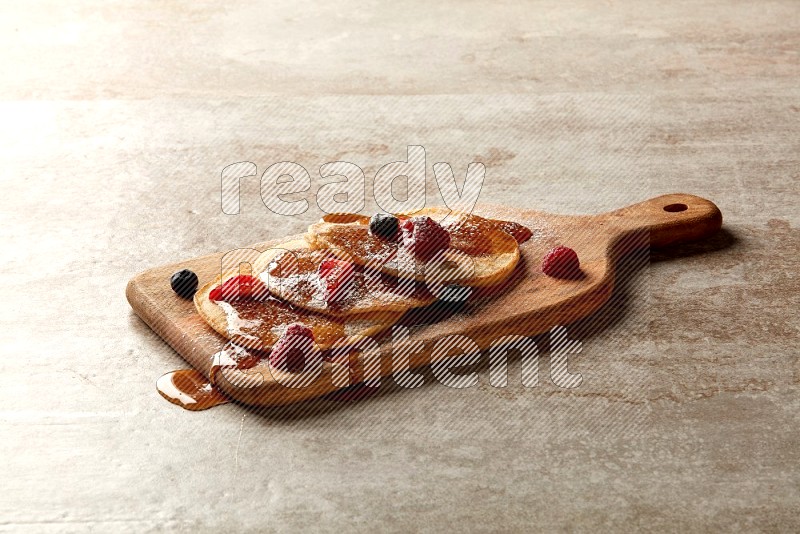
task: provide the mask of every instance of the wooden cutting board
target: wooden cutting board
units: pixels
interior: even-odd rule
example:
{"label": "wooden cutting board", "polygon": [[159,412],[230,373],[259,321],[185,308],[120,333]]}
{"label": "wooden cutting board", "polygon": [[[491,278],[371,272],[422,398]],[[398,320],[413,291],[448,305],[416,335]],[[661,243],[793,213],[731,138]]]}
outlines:
{"label": "wooden cutting board", "polygon": [[[614,269],[618,256],[634,248],[659,247],[706,237],[721,228],[722,214],[711,201],[687,194],[673,194],[659,197],[608,213],[589,216],[565,216],[491,205],[478,205],[473,212],[484,217],[518,222],[533,230],[533,238],[520,246],[521,258],[516,271],[499,290],[464,307],[442,306],[433,313],[420,314],[410,311],[404,321],[411,334],[404,342],[392,344],[390,334],[378,340],[382,351],[381,376],[391,374],[392,355],[408,349],[412,368],[430,364],[432,351],[439,340],[452,335],[466,335],[484,350],[500,337],[513,334],[527,336],[543,333],[558,325],[566,325],[594,312],[609,299],[614,285]],[[227,341],[207,326],[197,313],[191,301],[179,298],[171,289],[169,279],[173,272],[187,267],[197,273],[201,286],[219,274],[222,252],[155,268],[137,275],[128,284],[126,294],[132,309],[192,366],[208,377],[216,354],[227,346]],[[289,404],[334,391],[331,364],[325,362],[321,375],[309,387],[297,388],[287,387],[274,380],[265,363],[245,372],[236,371],[217,382],[218,387],[235,400],[261,406]],[[580,258],[583,275],[579,280],[561,280],[542,275],[540,261],[548,250],[559,244],[573,248]],[[253,245],[232,243],[232,248],[251,247],[260,250],[298,236]],[[363,363],[356,354],[351,360],[355,381],[363,378]],[[425,348],[417,352],[409,350],[420,342]],[[447,358],[462,355],[457,352],[441,356]]]}

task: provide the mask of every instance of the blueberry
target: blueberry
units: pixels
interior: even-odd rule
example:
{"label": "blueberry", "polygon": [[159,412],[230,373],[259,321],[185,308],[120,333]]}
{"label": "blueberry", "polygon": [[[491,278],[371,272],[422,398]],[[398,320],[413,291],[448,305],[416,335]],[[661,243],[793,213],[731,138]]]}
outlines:
{"label": "blueberry", "polygon": [[192,298],[198,287],[198,278],[196,274],[188,269],[184,269],[173,274],[171,277],[170,283],[173,290],[181,297],[187,299]]}
{"label": "blueberry", "polygon": [[378,213],[372,216],[369,225],[370,233],[375,236],[389,239],[393,239],[397,235],[399,223],[397,218],[389,214]]}

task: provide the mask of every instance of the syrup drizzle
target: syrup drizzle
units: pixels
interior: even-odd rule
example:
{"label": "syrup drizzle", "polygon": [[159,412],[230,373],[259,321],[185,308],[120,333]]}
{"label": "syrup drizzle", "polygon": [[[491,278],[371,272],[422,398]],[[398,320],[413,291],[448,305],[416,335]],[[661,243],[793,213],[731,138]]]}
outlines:
{"label": "syrup drizzle", "polygon": [[168,401],[190,411],[200,411],[231,402],[219,390],[198,371],[194,369],[183,369],[168,373],[159,378],[156,385],[159,393]]}
{"label": "syrup drizzle", "polygon": [[518,223],[512,221],[494,220],[490,220],[507,233],[514,237],[518,244],[521,244],[527,241],[532,237],[533,233],[530,229]]}
{"label": "syrup drizzle", "polygon": [[409,308],[427,305],[435,300],[424,284],[404,283],[386,274],[357,265],[349,281],[349,289],[342,298],[334,302],[326,302],[317,267],[332,255],[329,250],[318,250],[300,249],[282,253],[272,263],[266,281],[276,296],[290,304],[340,317],[362,311],[405,311]]}
{"label": "syrup drizzle", "polygon": [[229,342],[227,347],[214,355],[209,380],[196,369],[184,369],[165,374],[157,382],[157,389],[162,396],[170,402],[190,411],[200,411],[231,402],[215,385],[215,375],[223,369],[233,369],[246,370],[258,364],[260,357],[248,352],[244,349]]}

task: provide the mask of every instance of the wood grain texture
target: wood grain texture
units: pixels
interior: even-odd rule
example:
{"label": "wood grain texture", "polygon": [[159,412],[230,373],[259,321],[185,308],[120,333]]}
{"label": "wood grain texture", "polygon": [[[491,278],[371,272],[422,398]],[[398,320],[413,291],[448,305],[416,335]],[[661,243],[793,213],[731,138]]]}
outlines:
{"label": "wood grain texture", "polygon": [[[466,335],[484,350],[499,338],[508,335],[535,335],[588,316],[607,301],[613,289],[615,260],[620,254],[642,246],[660,247],[701,238],[716,232],[722,225],[722,214],[712,202],[692,195],[672,193],[608,213],[592,216],[567,216],[489,205],[478,205],[474,213],[489,218],[517,221],[534,230],[534,238],[520,246],[521,259],[513,275],[495,291],[463,309],[415,312],[424,324],[412,319],[409,324],[412,333],[404,343],[392,343],[388,335],[379,339],[382,355],[381,376],[392,374],[390,353],[409,352],[411,368],[433,363],[432,352],[437,342],[449,336]],[[167,283],[172,272],[184,268],[195,270],[202,284],[218,275],[223,252],[149,270],[133,278],[127,286],[126,295],[135,312],[192,366],[209,376],[215,354],[224,348],[228,341],[215,332],[199,317],[190,301],[179,299]],[[331,379],[332,364],[325,362],[321,376],[306,388],[288,388],[274,379],[265,361],[250,370],[221,373],[226,379],[217,383],[225,393],[239,401],[258,406],[284,405],[315,397],[337,389]],[[540,263],[544,253],[557,244],[567,245],[576,250],[581,261],[582,277],[574,280],[555,279],[541,274]],[[364,379],[363,361],[354,364],[354,383]],[[283,239],[252,245],[254,249],[265,250]],[[411,347],[421,342],[425,350],[413,351]],[[455,356],[442,353],[441,358]]]}
{"label": "wood grain texture", "polygon": [[[665,2],[653,0],[501,2],[328,3],[287,1],[163,2],[44,1],[4,3],[2,104],[4,292],[2,419],[6,493],[0,507],[3,528],[12,531],[379,531],[390,530],[559,531],[800,531],[800,358],[797,350],[800,298],[800,6],[798,0]],[[708,239],[624,259],[617,271],[613,297],[601,310],[567,329],[584,347],[569,363],[585,379],[577,389],[560,389],[546,377],[550,355],[542,335],[541,385],[525,388],[512,358],[506,388],[492,387],[484,370],[477,386],[459,391],[430,382],[415,390],[394,388],[361,402],[312,401],[284,409],[250,411],[231,405],[195,414],[170,405],[156,393],[156,378],[186,364],[137,317],[122,294],[131,276],[155,266],[300,232],[319,215],[313,198],[322,162],[341,160],[361,165],[369,180],[385,163],[401,159],[408,143],[424,144],[432,161],[450,161],[458,177],[470,161],[486,163],[484,202],[563,213],[598,213],[678,190],[713,199],[726,216],[724,229]],[[264,169],[275,161],[296,160],[312,173],[311,212],[290,221],[267,212],[259,198],[257,177],[243,184],[242,213],[232,218],[219,211],[221,167],[245,159]],[[585,336],[584,324],[609,323]],[[434,187],[430,204],[442,201]],[[378,209],[369,197],[365,212]]]}

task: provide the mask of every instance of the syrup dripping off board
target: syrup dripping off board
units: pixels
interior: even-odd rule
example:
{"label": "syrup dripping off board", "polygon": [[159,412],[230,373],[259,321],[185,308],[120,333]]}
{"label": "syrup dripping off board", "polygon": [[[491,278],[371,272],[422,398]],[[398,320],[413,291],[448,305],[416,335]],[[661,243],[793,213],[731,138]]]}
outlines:
{"label": "syrup dripping off board", "polygon": [[[487,218],[514,221],[530,228],[534,236],[520,246],[520,261],[514,273],[495,291],[460,310],[439,313],[436,320],[415,321],[418,311],[407,312],[410,335],[404,342],[392,344],[389,335],[379,339],[383,356],[381,375],[391,374],[391,354],[423,343],[424,351],[409,350],[411,368],[431,363],[431,353],[437,341],[451,335],[467,335],[483,350],[505,334],[529,336],[545,332],[557,325],[567,325],[596,311],[609,299],[614,286],[614,268],[618,257],[634,248],[661,247],[707,237],[721,228],[722,214],[712,202],[692,195],[672,193],[604,214],[569,216],[490,205],[478,205],[473,213]],[[171,289],[168,278],[179,269],[191,269],[198,275],[201,286],[219,275],[222,252],[148,270],[134,277],[127,286],[126,295],[134,311],[196,370],[208,378],[216,355],[226,347],[228,341],[211,329],[197,313],[192,302],[178,297]],[[338,389],[332,382],[330,363],[325,363],[321,376],[308,387],[291,388],[274,381],[264,362],[246,371],[250,377],[258,375],[258,380],[237,379],[217,381],[220,389],[234,400],[257,406],[284,405],[324,395]],[[558,245],[568,246],[576,251],[581,261],[582,276],[575,279],[556,279],[544,275],[539,267],[545,252]],[[231,244],[231,248],[244,246],[262,250],[300,236],[289,236],[260,244]],[[364,372],[355,361],[356,376]]]}

